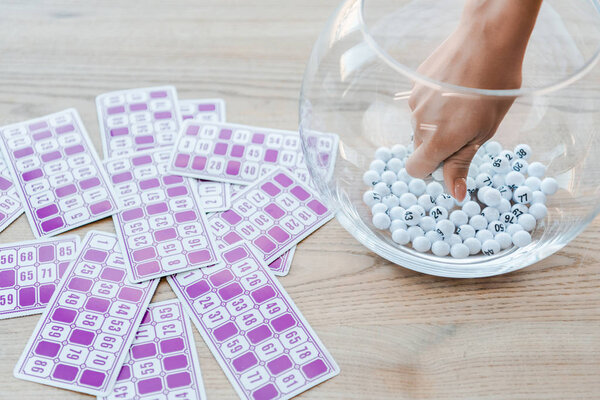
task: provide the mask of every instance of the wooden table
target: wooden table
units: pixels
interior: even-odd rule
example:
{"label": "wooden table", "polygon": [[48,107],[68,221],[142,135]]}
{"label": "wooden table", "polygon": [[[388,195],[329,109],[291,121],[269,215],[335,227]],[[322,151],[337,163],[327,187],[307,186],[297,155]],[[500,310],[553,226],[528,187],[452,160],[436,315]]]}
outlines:
{"label": "wooden table", "polygon": [[[509,275],[479,280],[453,280],[422,275],[391,264],[368,251],[333,221],[299,244],[290,274],[280,280],[341,366],[341,374],[300,396],[309,399],[597,399],[600,395],[600,261],[598,257],[600,225],[597,221],[564,250],[537,265]],[[97,148],[101,149],[94,103],[95,95],[112,90],[168,84],[177,86],[180,98],[219,97],[226,99],[228,121],[288,129],[297,128],[298,95],[304,68],[313,43],[339,0],[169,1],[22,1],[0,1],[0,124],[14,123],[74,106],[79,110]],[[16,379],[11,375],[13,367],[39,317],[31,316],[0,321],[0,399],[80,399],[88,396]],[[209,399],[234,399],[238,397],[196,331],[197,348]],[[2,243],[34,238],[23,215],[0,235]],[[91,228],[114,232],[110,218],[74,231],[82,236]],[[153,300],[158,301],[175,297],[163,279]]]}

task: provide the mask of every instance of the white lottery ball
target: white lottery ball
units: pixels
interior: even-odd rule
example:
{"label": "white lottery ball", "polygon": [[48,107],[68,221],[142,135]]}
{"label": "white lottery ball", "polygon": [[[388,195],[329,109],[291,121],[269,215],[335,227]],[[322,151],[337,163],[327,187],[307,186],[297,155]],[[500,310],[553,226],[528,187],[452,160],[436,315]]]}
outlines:
{"label": "white lottery ball", "polygon": [[427,186],[424,180],[420,179],[413,179],[408,183],[409,191],[417,196],[419,196],[426,192],[425,191]]}
{"label": "white lottery ball", "polygon": [[444,207],[436,206],[429,211],[429,215],[435,219],[437,221],[443,220],[448,218],[448,212]]}
{"label": "white lottery ball", "polygon": [[508,160],[506,158],[502,157],[495,157],[492,161],[492,169],[497,173],[501,173],[506,172],[511,169],[510,168],[510,164]]}
{"label": "white lottery ball", "polygon": [[490,188],[492,189],[487,190],[483,196],[483,200],[486,205],[493,207],[497,206],[500,202],[502,198],[502,196],[499,190],[495,188]]}
{"label": "white lottery ball", "polygon": [[514,224],[517,223],[517,218],[513,213],[509,212],[505,212],[500,215],[499,221],[506,225]]}
{"label": "white lottery ball", "polygon": [[505,185],[506,185],[512,188],[515,188],[524,184],[525,180],[525,179],[524,175],[519,172],[515,171],[511,171],[506,175],[505,180]]}
{"label": "white lottery ball", "polygon": [[467,192],[468,195],[471,196],[475,194],[477,190],[477,187],[476,182],[474,178],[469,176],[466,180]]}
{"label": "white lottery ball", "polygon": [[431,250],[434,255],[441,257],[447,256],[450,252],[450,245],[447,243],[443,241],[435,241],[431,246]]}
{"label": "white lottery ball", "polygon": [[384,171],[381,175],[381,180],[390,186],[395,182],[397,181],[397,174],[390,170],[386,170],[388,171]]}
{"label": "white lottery ball", "polygon": [[424,233],[423,229],[417,226],[410,226],[409,228],[408,226],[407,232],[409,233],[411,241],[413,241],[418,237],[424,237],[425,231]]}
{"label": "white lottery ball", "polygon": [[417,198],[414,194],[410,193],[405,193],[400,196],[400,204],[403,208],[407,209],[412,206],[416,204],[417,204]]}
{"label": "white lottery ball", "polygon": [[482,243],[482,248],[481,250],[484,255],[488,255],[489,256],[497,254],[500,252],[500,245],[496,240],[490,239]]}
{"label": "white lottery ball", "polygon": [[509,212],[511,209],[511,202],[503,198],[497,207],[496,207],[501,214],[507,212]]}
{"label": "white lottery ball", "polygon": [[546,177],[548,178],[543,179],[540,186],[542,192],[547,195],[552,195],[556,193],[558,189],[558,185],[557,180],[551,177]]}
{"label": "white lottery ball", "polygon": [[386,147],[379,147],[375,152],[375,158],[381,160],[385,162],[392,158],[392,153],[390,149]]}
{"label": "white lottery ball", "polygon": [[409,243],[410,241],[410,235],[407,231],[402,229],[399,229],[392,232],[392,240],[397,243],[401,245],[405,245]]}
{"label": "white lottery ball", "polygon": [[443,241],[443,237],[438,233],[434,230],[432,230],[425,233],[425,237],[426,237],[431,241],[429,242],[434,243],[438,241]]}
{"label": "white lottery ball", "polygon": [[443,176],[443,169],[440,165],[432,174],[432,176],[435,181],[443,181],[444,177]]}
{"label": "white lottery ball", "polygon": [[524,184],[528,187],[533,191],[540,190],[541,184],[541,180],[538,178],[533,176],[529,176],[525,181]]}
{"label": "white lottery ball", "polygon": [[492,186],[495,188],[497,188],[504,185],[505,183],[505,174],[504,174],[499,173],[492,176]]}
{"label": "white lottery ball", "polygon": [[381,202],[381,195],[371,190],[367,191],[363,194],[363,202],[370,208],[376,204]]}
{"label": "white lottery ball", "polygon": [[468,256],[470,252],[469,248],[464,244],[462,243],[458,243],[451,246],[451,250],[450,252],[452,257],[460,259],[468,257]]}
{"label": "white lottery ball", "polygon": [[518,144],[514,149],[514,153],[516,157],[527,160],[531,155],[532,151],[530,146],[526,144]]}
{"label": "white lottery ball", "polygon": [[391,158],[387,163],[387,169],[397,174],[404,166],[404,162],[401,159],[397,158]]}
{"label": "white lottery ball", "polygon": [[497,208],[493,207],[487,207],[482,210],[481,215],[486,218],[486,220],[488,223],[493,221],[497,221],[500,217],[500,213]]}
{"label": "white lottery ball", "polygon": [[517,223],[509,225],[508,226],[506,232],[507,233],[512,236],[514,233],[519,231],[523,230],[523,227]]}
{"label": "white lottery ball", "polygon": [[490,174],[486,173],[481,173],[475,178],[476,186],[477,188],[481,188],[485,186],[492,186],[493,184],[492,178]]}
{"label": "white lottery ball", "polygon": [[[503,199],[507,200],[508,201],[512,200],[512,198],[513,194],[511,189],[507,186],[505,185],[501,185],[503,186],[499,186],[497,189],[500,193]],[[499,201],[498,205],[500,203]]]}
{"label": "white lottery ball", "polygon": [[399,206],[394,206],[396,207],[392,207],[389,212],[390,218],[393,220],[401,220],[403,217],[405,210],[404,208]]}
{"label": "white lottery ball", "polygon": [[412,206],[409,209],[413,212],[420,215],[422,219],[422,217],[426,216],[426,212],[423,207],[417,204]]}
{"label": "white lottery ball", "polygon": [[511,213],[517,217],[517,218],[524,214],[528,213],[528,208],[526,205],[522,204],[514,204],[511,208]]}
{"label": "white lottery ball", "polygon": [[493,156],[495,156],[499,154],[502,150],[502,148],[501,144],[496,141],[489,141],[483,145],[487,153]]}
{"label": "white lottery ball", "polygon": [[493,233],[492,234],[496,235],[500,233],[505,232],[505,226],[502,222],[498,221],[493,221],[489,223],[488,228],[489,231]]}
{"label": "white lottery ball", "polygon": [[514,161],[516,157],[514,153],[515,152],[513,152],[509,150],[504,150],[500,152],[498,156],[501,157],[505,158],[508,162],[509,164],[513,162],[511,161]]}
{"label": "white lottery ball", "polygon": [[538,203],[545,204],[547,199],[546,195],[541,191],[539,190],[537,190],[532,193],[532,198],[531,203],[533,204]]}
{"label": "white lottery ball", "polygon": [[467,224],[469,219],[468,215],[463,211],[461,210],[456,210],[451,212],[449,216],[449,220],[456,226]]}
{"label": "white lottery ball", "polygon": [[445,238],[446,238],[453,234],[455,229],[455,225],[450,221],[446,219],[445,219],[438,221],[436,224],[436,231]]}
{"label": "white lottery ball", "polygon": [[547,214],[547,207],[542,203],[534,203],[536,204],[532,204],[529,208],[529,214],[531,215],[537,220],[543,219]]}
{"label": "white lottery ball", "polygon": [[478,231],[486,228],[488,224],[488,222],[486,218],[482,215],[474,215],[474,216],[470,218],[469,223],[474,229]]}
{"label": "white lottery ball", "polygon": [[397,196],[400,196],[408,192],[408,185],[403,181],[397,181],[392,184],[391,189],[392,193]]}
{"label": "white lottery ball", "polygon": [[382,203],[386,205],[387,207],[391,209],[392,208],[399,205],[399,201],[400,201],[398,197],[392,194],[385,196],[382,199]]}
{"label": "white lottery ball", "polygon": [[488,186],[484,186],[480,188],[479,189],[477,192],[477,199],[480,201],[478,202],[484,203],[484,196],[486,192],[492,188]]}
{"label": "white lottery ball", "polygon": [[493,168],[490,162],[483,162],[479,167],[479,174],[492,174],[493,172]]}
{"label": "white lottery ball", "polygon": [[420,236],[415,238],[412,242],[413,247],[416,251],[421,252],[423,253],[428,251],[431,247],[431,242],[424,236]]}
{"label": "white lottery ball", "polygon": [[427,194],[431,196],[435,199],[438,196],[443,193],[444,190],[442,185],[440,183],[433,181],[435,182],[431,182],[427,185],[426,192]]}
{"label": "white lottery ball", "polygon": [[533,193],[531,189],[527,186],[521,186],[517,188],[516,188],[513,194],[513,201],[519,204],[527,204],[531,202]]}
{"label": "white lottery ball", "polygon": [[407,150],[406,147],[400,144],[396,144],[391,148],[391,152],[393,156],[399,159],[401,159],[405,158],[407,154]]}
{"label": "white lottery ball", "polygon": [[388,229],[391,223],[391,220],[389,216],[385,213],[378,213],[373,216],[372,221],[374,226],[379,229],[383,230]]}
{"label": "white lottery ball", "polygon": [[370,186],[374,186],[376,184],[380,181],[380,177],[379,173],[373,170],[367,170],[363,175],[363,181],[366,185]]}
{"label": "white lottery ball", "polygon": [[420,222],[421,216],[419,213],[410,210],[410,208],[405,211],[401,220],[408,226],[414,226],[418,224]]}
{"label": "white lottery ball", "polygon": [[397,220],[392,220],[391,224],[389,229],[392,233],[397,230],[400,229],[406,230],[408,228],[406,224],[404,224],[401,220],[395,219]]}
{"label": "white lottery ball", "polygon": [[428,194],[424,194],[420,196],[419,195],[418,202],[416,202],[428,212],[429,211],[436,205],[435,202],[435,198],[431,196]]}
{"label": "white lottery ball", "polygon": [[381,160],[375,160],[371,162],[370,165],[369,169],[374,171],[380,174],[384,172],[386,166],[386,162],[385,162]]}
{"label": "white lottery ball", "polygon": [[461,239],[465,240],[468,238],[475,237],[476,231],[475,233],[475,229],[472,226],[467,224],[462,224],[464,225],[460,225],[458,229],[457,227],[457,232]]}
{"label": "white lottery ball", "polygon": [[413,178],[408,173],[405,168],[403,168],[398,172],[397,176],[398,180],[402,181],[408,184]]}
{"label": "white lottery ball", "polygon": [[505,249],[511,247],[513,243],[512,244],[512,239],[511,235],[506,232],[502,232],[498,234],[497,234],[494,239],[495,240],[500,244],[500,249]]}
{"label": "white lottery ball", "polygon": [[469,201],[462,206],[462,211],[465,212],[468,217],[472,217],[472,216],[480,214],[481,210],[481,209],[478,203],[474,201]]}
{"label": "white lottery ball", "polygon": [[468,247],[469,250],[469,254],[472,255],[478,254],[481,250],[481,242],[475,238],[468,238],[464,240],[463,244]]}
{"label": "white lottery ball", "polygon": [[516,231],[512,236],[512,241],[515,246],[520,247],[524,247],[531,243],[532,239],[530,233],[524,230],[520,231]]}
{"label": "white lottery ball", "polygon": [[528,169],[527,171],[530,176],[535,176],[533,177],[541,178],[545,175],[546,171],[546,166],[543,164],[539,162],[534,162],[530,164],[529,163]]}
{"label": "white lottery ball", "polygon": [[434,230],[436,226],[436,222],[434,218],[430,216],[424,216],[426,217],[422,217],[419,223],[419,226],[426,232],[428,232]]}
{"label": "white lottery ball", "polygon": [[472,163],[470,164],[468,171],[468,177],[472,177],[472,178],[476,177],[479,173],[479,168],[476,164]]}
{"label": "white lottery ball", "polygon": [[454,198],[448,194],[444,193],[441,193],[436,199],[436,205],[444,208],[447,210],[453,209],[454,205]]}
{"label": "white lottery ball", "polygon": [[391,193],[391,191],[388,185],[384,182],[379,182],[374,186],[373,190],[377,193],[382,196],[386,196]]}
{"label": "white lottery ball", "polygon": [[488,230],[485,229],[483,230],[478,231],[475,237],[482,243],[483,243],[486,241],[494,238],[494,234]]}
{"label": "white lottery ball", "polygon": [[527,173],[528,167],[529,165],[527,161],[519,159],[517,159],[511,163],[511,169],[516,172],[523,174]]}
{"label": "white lottery ball", "polygon": [[524,214],[519,217],[518,218],[518,224],[522,226],[524,230],[529,232],[533,230],[535,228],[536,224],[536,220],[534,216],[530,214]]}
{"label": "white lottery ball", "polygon": [[376,203],[371,209],[372,215],[378,214],[381,213],[385,213],[388,209],[388,208],[385,204],[381,203]]}
{"label": "white lottery ball", "polygon": [[451,246],[455,244],[462,243],[462,241],[461,237],[457,234],[453,234],[451,235],[445,239],[443,240],[446,242]]}

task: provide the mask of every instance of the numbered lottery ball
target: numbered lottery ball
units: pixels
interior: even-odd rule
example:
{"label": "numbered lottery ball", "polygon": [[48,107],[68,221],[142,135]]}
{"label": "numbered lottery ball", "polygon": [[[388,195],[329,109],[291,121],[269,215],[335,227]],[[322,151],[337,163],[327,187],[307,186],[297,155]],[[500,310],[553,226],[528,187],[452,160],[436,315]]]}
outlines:
{"label": "numbered lottery ball", "polygon": [[516,171],[512,171],[508,173],[507,174],[505,178],[505,185],[513,189],[524,184],[525,180],[525,179],[524,175],[519,172]]}
{"label": "numbered lottery ball", "polygon": [[373,190],[377,193],[382,196],[386,196],[390,194],[392,192],[391,191],[388,185],[384,182],[379,182],[374,186]]}
{"label": "numbered lottery ball", "polygon": [[369,169],[378,173],[378,174],[382,174],[384,171],[387,163],[381,160],[375,160],[371,162],[370,165]]}
{"label": "numbered lottery ball", "polygon": [[396,207],[392,207],[389,212],[390,218],[393,220],[402,220],[405,210],[404,208],[399,206],[394,206]]}
{"label": "numbered lottery ball", "polygon": [[493,221],[497,221],[498,220],[500,216],[500,212],[496,208],[492,207],[487,207],[482,210],[481,215],[485,218],[488,223]]}
{"label": "numbered lottery ball", "polygon": [[530,146],[526,144],[519,144],[514,148],[514,152],[515,156],[521,159],[527,160],[531,155],[532,151]]}
{"label": "numbered lottery ball", "polygon": [[482,243],[482,248],[481,250],[484,255],[491,256],[499,253],[500,251],[500,245],[496,240],[490,239]]}
{"label": "numbered lottery ball", "polygon": [[529,232],[533,230],[535,228],[536,224],[536,220],[534,216],[530,214],[524,214],[519,217],[518,218],[518,224],[522,226],[524,230]]}
{"label": "numbered lottery ball", "polygon": [[385,196],[382,199],[382,203],[384,204],[390,209],[396,206],[398,206],[400,201],[398,197],[392,194]]}
{"label": "numbered lottery ball", "polygon": [[508,162],[509,164],[513,162],[516,158],[515,153],[509,150],[504,150],[500,152],[498,156],[501,157],[505,158]]}
{"label": "numbered lottery ball", "polygon": [[509,212],[511,208],[511,202],[503,198],[497,207],[496,207],[501,214],[505,212]]}
{"label": "numbered lottery ball", "polygon": [[436,222],[434,218],[430,216],[425,216],[423,217],[422,217],[419,223],[419,226],[426,232],[428,232],[434,230],[436,226]]}
{"label": "numbered lottery ball", "polygon": [[527,173],[528,167],[529,165],[527,161],[523,160],[516,160],[511,163],[511,169],[516,172],[523,174]]}
{"label": "numbered lottery ball", "polygon": [[475,181],[476,183],[476,187],[479,189],[486,186],[492,186],[493,184],[492,178],[490,174],[486,173],[481,173],[476,177]]}
{"label": "numbered lottery ball", "polygon": [[502,157],[495,157],[492,161],[492,169],[497,173],[501,173],[506,172],[511,169],[510,168],[510,164],[506,158]]}
{"label": "numbered lottery ball", "polygon": [[363,194],[363,201],[367,206],[371,208],[376,204],[381,202],[382,196],[377,193],[371,190],[367,191]]}
{"label": "numbered lottery ball", "polygon": [[453,234],[455,229],[455,225],[450,221],[446,219],[445,219],[438,221],[436,224],[436,230],[442,237],[446,238]]}
{"label": "numbered lottery ball", "polygon": [[511,207],[511,213],[517,217],[517,218],[524,214],[528,213],[528,208],[526,205],[522,204],[516,204]]}
{"label": "numbered lottery ball", "polygon": [[530,176],[533,176],[541,179],[545,174],[546,172],[546,166],[543,164],[539,162],[532,162],[534,163],[530,163],[527,171]]}
{"label": "numbered lottery ball", "polygon": [[496,141],[488,141],[488,142],[484,144],[485,151],[489,154],[493,156],[497,156],[502,151],[502,147],[500,143]]}
{"label": "numbered lottery ball", "polygon": [[431,242],[424,236],[418,236],[412,241],[413,249],[414,249],[419,252],[423,253],[428,251],[431,247]]}
{"label": "numbered lottery ball", "polygon": [[468,217],[472,217],[472,216],[480,214],[481,210],[481,209],[478,203],[474,201],[467,201],[462,207],[462,211],[465,212]]}
{"label": "numbered lottery ball", "polygon": [[476,192],[477,191],[477,187],[476,182],[474,178],[469,176],[466,180],[467,192],[467,193],[469,196],[473,196]]}
{"label": "numbered lottery ball", "polygon": [[468,223],[469,218],[467,214],[463,211],[461,210],[456,210],[449,214],[449,220],[456,226],[460,226]]}
{"label": "numbered lottery ball", "polygon": [[477,231],[484,229],[487,227],[488,223],[487,219],[482,215],[476,215],[472,217],[471,217],[469,221],[469,225],[470,225]]}
{"label": "numbered lottery ball", "polygon": [[425,237],[426,237],[431,241],[429,242],[434,243],[438,241],[443,241],[443,237],[438,233],[434,230],[432,230],[425,233]]}
{"label": "numbered lottery ball", "polygon": [[429,211],[429,215],[437,221],[443,220],[448,218],[448,212],[444,207],[436,206]]}
{"label": "numbered lottery ball", "polygon": [[431,250],[434,255],[441,257],[447,256],[450,252],[450,245],[447,243],[443,241],[435,241],[431,246]]}
{"label": "numbered lottery ball", "polygon": [[515,190],[513,194],[513,200],[515,203],[522,204],[527,204],[531,202],[533,193],[531,189],[527,186],[521,186],[516,189]]}
{"label": "numbered lottery ball", "polygon": [[487,205],[493,207],[497,206],[500,202],[502,198],[502,196],[499,190],[495,188],[491,188],[485,192],[483,196],[483,202]]}
{"label": "numbered lottery ball", "polygon": [[494,238],[494,234],[488,230],[486,229],[478,231],[475,237],[482,243],[486,241]]}
{"label": "numbered lottery ball", "polygon": [[428,194],[424,194],[420,196],[419,196],[417,204],[422,207],[428,212],[436,205],[435,202],[435,198],[434,198]]}
{"label": "numbered lottery ball", "polygon": [[370,186],[374,186],[376,184],[380,181],[380,176],[378,172],[371,170],[367,170],[363,175],[363,181],[366,185]]}
{"label": "numbered lottery ball", "polygon": [[427,185],[426,192],[426,193],[435,199],[438,196],[443,193],[444,190],[442,185],[440,183],[436,182],[431,182]]}
{"label": "numbered lottery ball", "polygon": [[460,225],[457,229],[457,233],[461,238],[464,242],[467,238],[475,237],[476,231],[475,233],[475,229],[472,226],[467,224],[462,224],[464,225]]}
{"label": "numbered lottery ball", "polygon": [[391,191],[394,195],[399,196],[404,195],[402,194],[408,193],[408,186],[405,182],[401,181],[395,181],[391,186]]}
{"label": "numbered lottery ball", "polygon": [[410,208],[412,206],[417,204],[417,198],[414,194],[410,193],[405,193],[400,196],[400,205],[406,209]]}
{"label": "numbered lottery ball", "polygon": [[524,247],[530,244],[532,240],[530,233],[524,230],[520,231],[516,231],[512,236],[512,241],[515,246],[520,247]]}
{"label": "numbered lottery ball", "polygon": [[543,193],[547,195],[552,195],[556,193],[558,189],[558,185],[557,180],[551,177],[546,177],[548,178],[543,179],[541,183],[540,188]]}
{"label": "numbered lottery ball", "polygon": [[532,204],[529,208],[529,214],[533,216],[536,220],[540,220],[547,216],[547,207],[542,203],[534,203],[536,204]]}
{"label": "numbered lottery ball", "polygon": [[379,147],[375,152],[375,158],[382,161],[386,162],[392,158],[392,153],[390,149],[386,147]]}
{"label": "numbered lottery ball", "polygon": [[403,159],[407,156],[407,151],[406,147],[400,144],[395,144],[391,149],[392,156],[399,159]]}
{"label": "numbered lottery ball", "polygon": [[386,166],[388,170],[393,172],[396,174],[404,167],[404,163],[401,159],[397,158],[392,158],[387,162]]}
{"label": "numbered lottery ball", "polygon": [[410,235],[411,241],[420,236],[424,237],[425,233],[422,228],[421,228],[418,226],[409,226],[407,230],[407,231]]}
{"label": "numbered lottery ball", "polygon": [[436,198],[436,205],[445,208],[446,210],[450,210],[454,207],[454,203],[455,201],[453,197],[448,194],[444,193],[443,193]]}
{"label": "numbered lottery ball", "polygon": [[464,240],[463,244],[468,247],[469,253],[470,255],[474,255],[479,253],[481,250],[481,242],[475,238],[468,238]]}
{"label": "numbered lottery ball", "polygon": [[495,188],[497,188],[504,185],[505,183],[505,174],[503,174],[499,173],[492,176],[492,186]]}
{"label": "numbered lottery ball", "polygon": [[389,186],[390,186],[395,182],[397,181],[397,174],[390,170],[386,170],[388,171],[384,171],[381,175],[381,180],[384,182]]}
{"label": "numbered lottery ball", "polygon": [[371,209],[372,215],[378,214],[381,213],[385,213],[388,209],[388,208],[385,204],[381,203],[376,203]]}
{"label": "numbered lottery ball", "polygon": [[468,247],[464,244],[462,243],[458,243],[451,246],[451,249],[450,253],[453,258],[461,259],[466,258],[469,256],[470,251]]}
{"label": "numbered lottery ball", "polygon": [[410,235],[407,231],[402,229],[397,229],[399,230],[395,230],[392,234],[392,240],[397,243],[401,245],[405,245],[409,243],[410,241]]}
{"label": "numbered lottery ball", "polygon": [[[512,200],[512,198],[513,194],[511,189],[507,186],[505,185],[501,185],[503,186],[499,186],[497,189],[500,193],[503,199],[507,200],[508,201]],[[499,201],[498,205],[500,203]]]}
{"label": "numbered lottery ball", "polygon": [[506,225],[513,224],[517,223],[517,218],[513,213],[509,212],[505,212],[500,215],[499,221]]}
{"label": "numbered lottery ball", "polygon": [[405,211],[401,220],[408,226],[413,226],[417,225],[420,221],[421,217],[420,213],[414,211],[409,208]]}
{"label": "numbered lottery ball", "polygon": [[530,176],[525,180],[524,185],[528,187],[533,191],[541,190],[540,189],[541,185],[541,181],[540,179],[536,177]]}
{"label": "numbered lottery ball", "polygon": [[391,220],[389,216],[385,213],[378,213],[373,216],[372,221],[373,225],[377,228],[383,230],[388,229],[391,223]]}
{"label": "numbered lottery ball", "polygon": [[397,230],[400,229],[406,230],[408,228],[406,224],[404,224],[401,220],[395,219],[397,220],[392,220],[391,224],[389,229],[392,233]]}
{"label": "numbered lottery ball", "polygon": [[505,226],[502,222],[498,221],[494,221],[490,222],[487,229],[495,235],[496,235],[500,233],[505,232]]}
{"label": "numbered lottery ball", "polygon": [[493,238],[500,244],[500,248],[503,249],[509,248],[512,244],[512,239],[511,235],[506,232],[500,232]]}

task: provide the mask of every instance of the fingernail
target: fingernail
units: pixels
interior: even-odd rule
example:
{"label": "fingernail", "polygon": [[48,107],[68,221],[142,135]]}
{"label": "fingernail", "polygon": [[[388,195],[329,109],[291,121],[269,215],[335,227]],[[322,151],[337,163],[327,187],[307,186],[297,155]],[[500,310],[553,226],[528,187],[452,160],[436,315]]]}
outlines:
{"label": "fingernail", "polygon": [[463,201],[466,195],[466,182],[465,178],[456,178],[454,184],[454,197],[459,201]]}

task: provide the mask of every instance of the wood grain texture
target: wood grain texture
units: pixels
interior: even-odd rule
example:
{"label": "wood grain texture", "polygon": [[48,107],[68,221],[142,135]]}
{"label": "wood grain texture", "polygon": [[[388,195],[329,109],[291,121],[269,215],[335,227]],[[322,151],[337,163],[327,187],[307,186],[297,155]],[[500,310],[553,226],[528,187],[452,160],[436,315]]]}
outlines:
{"label": "wood grain texture", "polygon": [[[280,280],[341,366],[341,375],[299,396],[304,399],[596,399],[600,394],[600,224],[595,222],[563,251],[527,269],[499,277],[470,280],[453,280],[426,276],[392,265],[363,248],[334,220],[299,244],[290,274]],[[167,1],[0,1],[0,6],[0,124],[16,122],[72,107],[78,109],[97,149],[101,148],[93,98],[98,94],[114,90],[165,84],[175,84],[181,98],[220,97],[226,99],[228,121],[290,129],[297,127],[298,95],[305,64],[313,43],[339,0]],[[90,396],[14,379],[11,372],[39,317],[31,316],[0,321],[0,399],[84,399]],[[238,397],[196,331],[196,343],[209,399],[234,399]],[[0,235],[0,243],[33,239],[24,215]],[[82,237],[90,228],[115,232],[111,220],[107,219],[74,231]],[[163,279],[153,301],[171,298],[175,296]]]}

